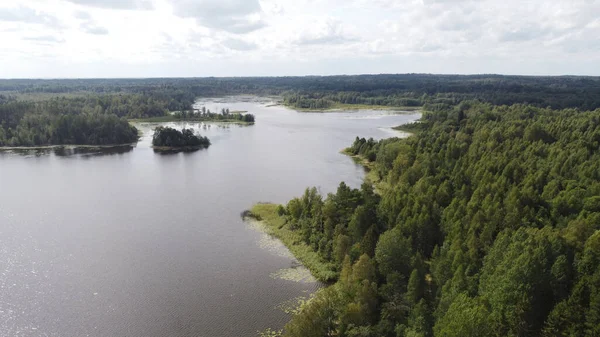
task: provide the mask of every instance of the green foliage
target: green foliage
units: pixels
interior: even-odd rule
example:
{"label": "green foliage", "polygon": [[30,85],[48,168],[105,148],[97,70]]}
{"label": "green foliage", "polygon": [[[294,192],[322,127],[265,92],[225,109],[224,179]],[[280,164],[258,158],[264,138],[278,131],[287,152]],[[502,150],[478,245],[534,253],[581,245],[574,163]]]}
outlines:
{"label": "green foliage", "polygon": [[399,229],[395,229],[387,231],[380,236],[375,253],[376,261],[378,262],[379,270],[382,275],[389,275],[393,273],[398,273],[407,276],[410,272],[410,261],[412,250],[410,239],[404,236]]}
{"label": "green foliage", "polygon": [[255,122],[255,116],[251,114],[246,113],[234,112],[230,112],[229,109],[224,109],[219,113],[214,113],[204,107],[200,109],[185,111],[181,111],[173,113],[173,118],[177,120],[209,121],[234,122],[241,122],[251,124]]}
{"label": "green foliage", "polygon": [[506,336],[500,333],[498,334],[493,330],[488,318],[489,316],[489,311],[485,304],[478,300],[470,297],[463,293],[457,296],[445,315],[435,324],[434,333],[436,337],[474,337],[497,336]]}
{"label": "green foliage", "polygon": [[283,331],[281,330],[274,330],[270,328],[268,328],[263,331],[258,331],[257,333],[259,337],[280,337],[283,335]]}
{"label": "green foliage", "polygon": [[3,128],[0,124],[0,146],[35,146],[58,145],[109,145],[131,143],[137,142],[138,137],[138,130],[123,119],[111,114],[90,114],[68,115],[61,114],[57,115],[39,114],[26,113],[18,122],[15,128]]}
{"label": "green foliage", "polygon": [[197,135],[195,135],[193,129],[182,129],[181,131],[168,127],[158,126],[160,127],[155,128],[152,141],[152,145],[156,147],[206,147],[210,146],[210,142],[208,138]]}
{"label": "green foliage", "polygon": [[366,158],[369,162],[373,162],[376,158],[377,150],[375,146],[380,144],[373,140],[373,138],[369,138],[367,141],[365,138],[360,138],[356,137],[356,139],[350,148],[347,149],[347,152],[353,155],[357,155]]}
{"label": "green foliage", "polygon": [[374,151],[376,155],[370,166],[382,178],[378,186],[379,196],[369,193],[373,188],[350,189],[344,184],[322,201],[313,196],[292,200],[287,206],[288,222],[304,234],[306,244],[336,265],[341,277],[329,292],[337,300],[330,312],[328,330],[331,336],[596,336],[600,333],[600,119],[600,111],[556,110],[523,105],[499,106],[465,101],[455,107],[439,107],[425,114],[418,133],[406,139],[391,139],[375,142],[358,138],[348,152],[363,156]]}

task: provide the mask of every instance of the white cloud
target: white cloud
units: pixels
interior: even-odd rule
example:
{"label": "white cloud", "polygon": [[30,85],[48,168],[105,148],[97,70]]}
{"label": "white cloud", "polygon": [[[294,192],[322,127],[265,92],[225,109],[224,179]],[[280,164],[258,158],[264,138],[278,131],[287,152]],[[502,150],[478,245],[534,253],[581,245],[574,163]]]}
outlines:
{"label": "white cloud", "polygon": [[123,9],[132,10],[136,9],[149,10],[154,8],[152,0],[65,0],[73,3],[85,6],[89,6],[94,7],[110,9]]}
{"label": "white cloud", "polygon": [[296,42],[301,45],[334,45],[354,42],[358,40],[357,38],[351,36],[345,32],[342,23],[338,20],[331,18],[327,18],[321,21],[311,22],[303,28]]}
{"label": "white cloud", "polygon": [[241,39],[230,38],[224,41],[223,40],[223,45],[233,50],[244,51],[253,50],[259,47],[254,43],[242,40],[243,39]]}
{"label": "white cloud", "polygon": [[106,35],[109,33],[108,29],[97,24],[95,20],[93,19],[92,15],[87,12],[81,11],[77,11],[74,15],[76,19],[82,20],[80,27],[81,30],[89,34],[98,35]]}
{"label": "white cloud", "polygon": [[24,40],[33,41],[43,43],[63,43],[66,41],[65,40],[59,37],[51,35],[44,35],[42,36],[36,36],[24,37]]}
{"label": "white cloud", "polygon": [[259,0],[173,0],[172,3],[175,14],[185,18],[192,18],[196,19],[199,25],[238,34],[248,33],[264,27],[266,25],[261,16],[262,10]]}
{"label": "white cloud", "polygon": [[581,74],[600,75],[600,0],[479,0],[143,0],[0,0],[0,38],[3,42],[1,77],[148,76],[293,75],[342,73],[401,72],[564,74]]}
{"label": "white cloud", "polygon": [[109,32],[106,28],[99,26],[96,25],[92,23],[82,23],[81,28],[86,32],[90,34],[99,35],[105,35],[109,34]]}
{"label": "white cloud", "polygon": [[10,7],[0,8],[0,22],[4,21],[7,22],[15,22],[31,24],[39,24],[55,28],[60,27],[59,21],[56,17],[52,15],[42,11],[38,11],[30,7],[20,5],[16,7]]}

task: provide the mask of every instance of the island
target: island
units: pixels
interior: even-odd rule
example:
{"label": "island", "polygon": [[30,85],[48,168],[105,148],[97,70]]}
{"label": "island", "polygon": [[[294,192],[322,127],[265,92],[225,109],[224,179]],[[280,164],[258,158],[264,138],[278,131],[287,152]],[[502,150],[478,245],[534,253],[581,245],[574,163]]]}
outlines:
{"label": "island", "polygon": [[158,126],[160,127],[155,128],[152,143],[153,149],[157,152],[187,152],[196,151],[204,148],[208,148],[211,144],[208,138],[194,134],[193,129],[183,129],[180,131],[170,127]]}
{"label": "island", "polygon": [[178,121],[195,122],[208,122],[233,123],[243,125],[253,125],[255,121],[255,116],[244,111],[231,111],[227,108],[223,108],[219,113],[210,111],[210,109],[206,109],[206,107],[202,107],[201,109],[192,109],[188,111],[176,111],[166,115],[140,119],[130,119],[130,121],[141,122],[174,122]]}

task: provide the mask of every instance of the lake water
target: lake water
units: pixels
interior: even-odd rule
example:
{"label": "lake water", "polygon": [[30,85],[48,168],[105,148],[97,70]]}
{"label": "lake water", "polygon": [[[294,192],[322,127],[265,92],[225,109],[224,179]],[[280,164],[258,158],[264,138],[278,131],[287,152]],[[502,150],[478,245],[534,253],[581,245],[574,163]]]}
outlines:
{"label": "lake water", "polygon": [[256,116],[257,124],[250,126],[165,123],[174,126],[193,127],[211,139],[212,147],[197,152],[163,155],[154,153],[150,146],[153,124],[137,124],[145,133],[136,147],[110,151],[56,151],[0,152],[0,336],[255,336],[267,327],[280,328],[290,319],[279,306],[299,296],[307,296],[319,287],[319,283],[290,281],[273,276],[281,270],[296,266],[294,259],[271,249],[261,233],[251,228],[240,219],[240,212],[261,201],[284,202],[303,193],[307,186],[318,186],[322,193],[333,192],[341,180],[358,188],[364,175],[363,169],[338,151],[351,144],[356,136],[383,138],[396,135],[389,127],[416,120],[419,114],[400,115],[371,111],[320,114],[296,112],[279,106],[268,107],[268,100],[244,98],[199,101],[213,111],[225,107],[248,111]]}

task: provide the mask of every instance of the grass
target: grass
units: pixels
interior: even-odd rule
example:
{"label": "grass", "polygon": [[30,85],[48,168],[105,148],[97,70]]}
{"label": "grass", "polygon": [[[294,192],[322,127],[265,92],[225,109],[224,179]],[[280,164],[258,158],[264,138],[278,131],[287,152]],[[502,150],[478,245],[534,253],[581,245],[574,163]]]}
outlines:
{"label": "grass", "polygon": [[414,107],[402,106],[396,107],[392,106],[378,105],[354,104],[350,104],[334,103],[330,109],[339,110],[388,110],[409,111],[413,111],[421,109],[421,107]]}
{"label": "grass", "polygon": [[253,206],[250,212],[247,216],[261,222],[264,226],[264,229],[266,233],[275,237],[280,240],[290,251],[311,273],[317,280],[329,283],[337,280],[338,274],[335,270],[335,266],[331,263],[323,260],[315,251],[303,241],[299,232],[289,229],[285,218],[278,214],[277,209],[279,205],[266,203],[261,203]]}
{"label": "grass", "polygon": [[299,108],[288,105],[284,105],[292,109],[303,112],[337,112],[341,111],[364,110],[379,110],[404,112],[405,111],[415,111],[421,109],[421,107],[395,106],[375,105],[357,104],[353,104],[334,103],[330,107],[321,109]]}

